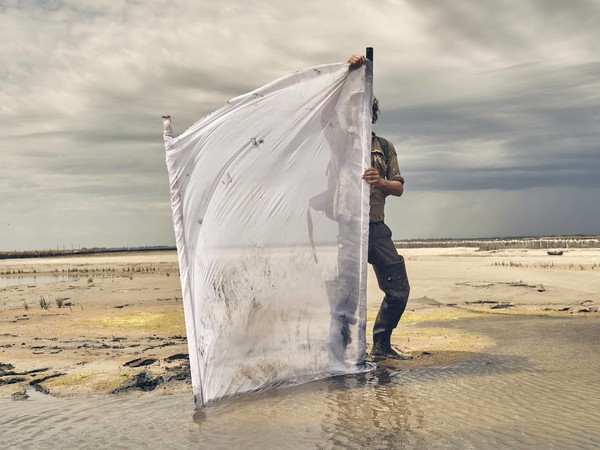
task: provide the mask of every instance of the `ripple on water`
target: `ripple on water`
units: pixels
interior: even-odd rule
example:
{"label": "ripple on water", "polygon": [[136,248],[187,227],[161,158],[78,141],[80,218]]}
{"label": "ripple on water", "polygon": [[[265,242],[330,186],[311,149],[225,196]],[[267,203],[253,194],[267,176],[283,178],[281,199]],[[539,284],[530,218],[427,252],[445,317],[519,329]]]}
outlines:
{"label": "ripple on water", "polygon": [[442,366],[411,369],[380,368],[370,373],[334,378],[291,388],[228,399],[194,413],[191,394],[58,399],[31,392],[32,398],[24,402],[0,401],[0,443],[10,448],[278,448],[307,448],[324,449],[347,448],[532,448],[597,448],[600,444],[600,400],[596,387],[600,367],[599,320],[574,318],[562,319],[512,316],[455,321],[452,326],[491,335],[498,344],[487,353],[468,360]]}

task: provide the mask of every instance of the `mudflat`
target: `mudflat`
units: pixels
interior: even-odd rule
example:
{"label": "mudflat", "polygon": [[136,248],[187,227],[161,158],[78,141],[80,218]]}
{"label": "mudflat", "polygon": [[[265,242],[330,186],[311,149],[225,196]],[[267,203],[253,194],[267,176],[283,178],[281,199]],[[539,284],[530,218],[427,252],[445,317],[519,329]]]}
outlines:
{"label": "mudflat", "polygon": [[[191,391],[183,309],[176,251],[159,251],[62,257],[0,260],[0,396],[20,398],[33,388],[55,396],[106,395],[125,391],[166,393]],[[458,247],[453,248],[399,249],[406,261],[411,287],[411,298],[406,312],[393,337],[393,345],[413,354],[414,360],[382,363],[410,368],[441,364],[471,358],[496,344],[492,335],[464,331],[449,324],[460,318],[487,318],[491,315],[550,315],[564,317],[600,317],[600,249],[572,249],[559,256],[551,256],[544,250],[519,249],[488,251]],[[370,269],[368,295],[368,339],[381,297],[374,275]]]}

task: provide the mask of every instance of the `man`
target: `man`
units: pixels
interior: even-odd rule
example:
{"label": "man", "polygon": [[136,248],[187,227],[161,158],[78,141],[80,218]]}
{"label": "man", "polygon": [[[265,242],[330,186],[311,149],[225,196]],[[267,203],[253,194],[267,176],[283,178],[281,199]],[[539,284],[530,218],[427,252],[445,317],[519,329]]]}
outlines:
{"label": "man", "polygon": [[[399,255],[392,240],[392,232],[384,222],[385,199],[389,195],[400,197],[404,190],[404,179],[400,173],[395,148],[391,143],[373,133],[371,155],[371,167],[365,171],[362,178],[370,185],[370,212],[368,262],[372,265],[377,278],[379,287],[385,294],[374,324],[372,356],[376,360],[388,359],[412,359],[411,355],[396,351],[391,346],[391,336],[405,310],[410,290],[403,257]],[[366,57],[359,55],[352,55],[348,61],[351,70],[357,69],[366,63]],[[376,123],[379,114],[378,101],[374,98],[372,123]]]}

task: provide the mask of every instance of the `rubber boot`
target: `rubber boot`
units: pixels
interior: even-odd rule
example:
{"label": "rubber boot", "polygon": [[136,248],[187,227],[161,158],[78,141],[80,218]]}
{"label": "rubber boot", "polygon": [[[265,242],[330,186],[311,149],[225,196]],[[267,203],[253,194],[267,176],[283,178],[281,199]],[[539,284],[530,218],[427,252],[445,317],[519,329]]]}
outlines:
{"label": "rubber boot", "polygon": [[375,362],[380,361],[386,359],[408,360],[412,359],[412,355],[403,352],[399,352],[392,348],[390,343],[391,337],[391,333],[383,332],[373,336],[373,348],[371,354]]}
{"label": "rubber boot", "polygon": [[401,256],[399,261],[395,263],[382,266],[374,265],[373,267],[378,280],[379,286],[385,295],[376,318],[373,330],[373,346],[372,355],[376,360],[385,358],[400,359],[411,359],[412,356],[398,352],[391,347],[391,336],[393,331],[397,326],[402,315],[406,307],[410,291],[404,260]]}

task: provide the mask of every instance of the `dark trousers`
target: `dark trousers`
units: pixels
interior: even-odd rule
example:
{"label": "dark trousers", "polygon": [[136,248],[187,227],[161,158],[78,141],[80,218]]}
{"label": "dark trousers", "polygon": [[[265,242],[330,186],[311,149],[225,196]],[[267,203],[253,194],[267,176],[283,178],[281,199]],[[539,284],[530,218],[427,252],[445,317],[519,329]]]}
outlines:
{"label": "dark trousers", "polygon": [[399,255],[392,240],[392,232],[384,222],[370,222],[369,230],[368,262],[373,266],[380,288],[385,294],[374,325],[373,334],[374,342],[381,341],[388,343],[393,330],[397,325],[407,305],[410,289],[403,257]]}

